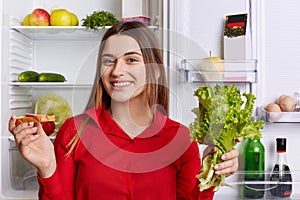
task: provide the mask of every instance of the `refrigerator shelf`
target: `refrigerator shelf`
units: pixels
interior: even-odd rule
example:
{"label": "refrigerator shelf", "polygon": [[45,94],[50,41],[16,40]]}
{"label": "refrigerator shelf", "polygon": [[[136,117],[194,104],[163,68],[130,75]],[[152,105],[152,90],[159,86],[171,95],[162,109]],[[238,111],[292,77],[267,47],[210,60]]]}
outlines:
{"label": "refrigerator shelf", "polygon": [[[97,30],[89,29],[83,26],[11,26],[10,28],[20,33],[33,40],[86,40],[91,40],[100,41],[103,35],[111,26],[107,26],[104,28],[100,28]],[[155,26],[149,26],[150,29],[155,30],[158,28]]]}
{"label": "refrigerator shelf", "polygon": [[257,83],[257,60],[254,59],[250,60],[217,60],[193,59],[183,59],[180,64],[179,71],[183,74],[183,78],[185,82],[198,83],[214,82],[235,83]]}
{"label": "refrigerator shelf", "polygon": [[15,86],[32,87],[63,87],[70,88],[87,87],[92,87],[92,83],[78,83],[60,82],[19,82],[15,81],[17,82],[12,82],[11,81],[10,86]]}
{"label": "refrigerator shelf", "polygon": [[258,107],[257,110],[258,116],[266,122],[275,123],[299,123],[300,121],[300,112],[296,111],[292,112],[268,112],[262,107]]}
{"label": "refrigerator shelf", "polygon": [[33,40],[57,40],[61,39],[66,40],[100,40],[102,35],[109,27],[105,27],[104,29],[101,28],[96,31],[89,29],[86,28],[82,26],[13,26],[10,28],[24,35]]}

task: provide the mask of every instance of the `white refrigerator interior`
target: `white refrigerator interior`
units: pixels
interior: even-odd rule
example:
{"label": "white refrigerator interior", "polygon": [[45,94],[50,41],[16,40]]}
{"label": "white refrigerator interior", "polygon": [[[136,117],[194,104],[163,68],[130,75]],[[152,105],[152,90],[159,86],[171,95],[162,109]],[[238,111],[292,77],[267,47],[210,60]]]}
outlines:
{"label": "white refrigerator interior", "polygon": [[[19,1],[15,0],[0,0],[1,13],[0,18],[1,27],[0,34],[1,86],[0,90],[1,98],[0,126],[1,130],[0,156],[1,160],[0,169],[0,199],[37,199],[37,183],[34,168],[20,157],[7,129],[7,122],[12,113],[19,115],[33,111],[35,101],[41,94],[54,93],[62,96],[69,102],[74,115],[82,112],[87,101],[93,80],[97,59],[97,53],[99,42],[104,31],[86,31],[83,27],[58,29],[52,28],[31,29],[20,26],[23,17],[35,8],[40,7],[50,10],[58,7],[67,9],[75,13],[80,20],[95,11],[100,10],[106,10],[115,14],[119,20],[122,16],[122,0],[99,0],[79,1],[66,0],[62,1],[30,0]],[[218,84],[236,84],[243,91],[252,92],[257,96],[256,107],[261,107],[276,100],[281,94],[292,95],[300,90],[300,71],[297,60],[300,56],[298,50],[300,26],[298,22],[299,16],[300,2],[294,1],[287,3],[277,0],[254,1],[248,0],[241,1],[231,0],[224,1],[220,0],[202,1],[194,0],[171,1],[167,0],[143,0],[144,4],[148,6],[146,13],[151,17],[151,24],[162,26],[164,31],[158,33],[164,37],[162,41],[170,92],[170,117],[188,126],[193,121],[194,116],[191,110],[197,106],[197,101],[193,94],[194,90],[206,83],[195,81],[195,76],[187,70],[181,70],[185,61],[197,60],[209,56],[210,50],[214,56],[223,57],[223,36],[225,16],[231,14],[250,13],[251,17],[248,22],[251,23],[252,43],[252,60],[256,60],[255,70],[250,73],[255,78],[244,82],[222,82]],[[262,141],[265,147],[266,167],[267,172],[271,170],[275,161],[275,139],[279,137],[287,137],[287,160],[292,170],[293,180],[293,192],[290,199],[300,199],[300,161],[297,149],[300,139],[298,133],[300,126],[300,119],[295,123],[268,123],[264,125]],[[65,75],[67,82],[60,84],[21,84],[16,82],[18,73],[31,69],[40,72],[57,72]],[[239,171],[226,181],[234,187],[223,187],[215,194],[215,199],[243,199],[241,192],[243,181],[240,177],[242,173],[242,162]],[[267,192],[265,199],[271,198]]]}
{"label": "white refrigerator interior", "polygon": [[[37,192],[38,188],[36,176],[36,170],[20,156],[12,138],[7,129],[7,125],[9,117],[13,113],[18,116],[33,112],[36,100],[40,96],[46,94],[57,94],[66,99],[72,109],[73,115],[83,112],[89,96],[94,77],[96,67],[98,48],[102,36],[105,31],[99,27],[99,31],[89,30],[82,26],[82,19],[96,11],[104,10],[115,14],[118,19],[122,19],[122,0],[102,1],[95,0],[87,1],[80,0],[75,2],[70,0],[62,1],[43,1],[45,0],[32,1],[26,0],[21,2],[13,0],[14,1],[3,0],[1,3],[1,51],[1,115],[1,141],[0,146],[1,158],[0,175],[1,179],[0,186],[0,199],[37,199]],[[79,27],[39,27],[33,28],[29,27],[25,28],[21,26],[21,22],[27,14],[32,12],[36,8],[43,8],[50,12],[56,8],[63,8],[76,14],[79,20]],[[27,70],[33,70],[39,72],[51,72],[63,74],[67,80],[65,83],[22,83],[16,81],[19,73]],[[144,0],[147,5],[147,14],[153,21],[150,23],[159,25],[161,19],[159,15],[160,10],[159,6],[164,1],[152,1]]]}

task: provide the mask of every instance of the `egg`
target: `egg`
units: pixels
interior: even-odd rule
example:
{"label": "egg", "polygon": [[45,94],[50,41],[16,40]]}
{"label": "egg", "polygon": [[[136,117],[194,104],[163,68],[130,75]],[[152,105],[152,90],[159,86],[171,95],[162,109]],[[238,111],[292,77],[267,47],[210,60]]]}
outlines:
{"label": "egg", "polygon": [[281,109],[279,105],[275,103],[269,103],[265,108],[265,109],[268,113],[267,114],[267,120],[270,122],[275,122],[279,120],[281,116]]}
{"label": "egg", "polygon": [[280,97],[276,100],[276,104],[280,105],[281,100],[288,95],[283,95],[279,96]]}
{"label": "egg", "polygon": [[279,105],[282,111],[285,112],[290,112],[294,111],[296,103],[293,97],[292,97],[288,95],[287,95],[283,97],[280,101]]}
{"label": "egg", "polygon": [[281,112],[281,109],[279,105],[275,103],[269,103],[265,108],[266,111],[271,112]]}

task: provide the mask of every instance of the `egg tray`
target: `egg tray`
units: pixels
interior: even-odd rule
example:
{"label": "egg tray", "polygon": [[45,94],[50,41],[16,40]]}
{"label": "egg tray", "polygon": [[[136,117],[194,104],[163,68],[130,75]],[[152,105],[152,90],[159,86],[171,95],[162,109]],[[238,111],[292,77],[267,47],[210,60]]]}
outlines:
{"label": "egg tray", "polygon": [[263,107],[258,107],[257,112],[258,116],[260,116],[265,122],[276,123],[299,123],[300,121],[300,113],[299,111],[287,112],[270,112],[266,111]]}

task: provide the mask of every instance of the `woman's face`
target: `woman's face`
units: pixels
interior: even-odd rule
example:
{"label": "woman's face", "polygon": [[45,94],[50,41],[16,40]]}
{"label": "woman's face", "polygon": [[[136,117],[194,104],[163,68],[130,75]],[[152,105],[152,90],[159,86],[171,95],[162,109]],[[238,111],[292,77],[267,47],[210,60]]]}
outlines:
{"label": "woman's face", "polygon": [[143,94],[145,90],[146,78],[146,71],[142,53],[140,48],[136,40],[130,36],[122,35],[115,35],[108,38],[106,42],[103,50],[101,72],[101,79],[103,83],[105,89],[110,96],[112,101],[121,102],[126,102],[130,100],[136,99],[143,102]]}

